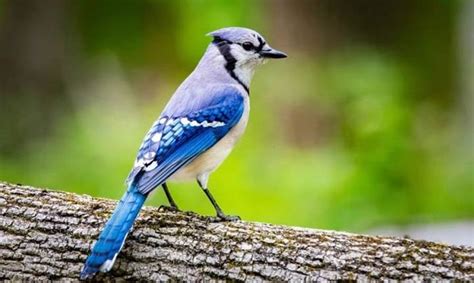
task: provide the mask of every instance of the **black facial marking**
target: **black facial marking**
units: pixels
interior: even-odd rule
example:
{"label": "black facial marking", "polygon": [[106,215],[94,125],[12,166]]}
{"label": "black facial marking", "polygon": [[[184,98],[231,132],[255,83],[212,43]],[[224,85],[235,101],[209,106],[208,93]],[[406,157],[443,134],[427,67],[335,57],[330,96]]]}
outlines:
{"label": "black facial marking", "polygon": [[250,42],[247,41],[247,42],[242,43],[241,45],[246,51],[255,50],[255,46]]}
{"label": "black facial marking", "polygon": [[253,50],[257,53],[260,52],[265,44],[264,40],[261,37],[254,34],[252,35],[257,38],[259,42],[259,46],[254,46],[252,42],[247,41],[243,43],[236,43],[242,46],[244,50],[248,51]]}
{"label": "black facial marking", "polygon": [[230,76],[238,82],[246,91],[249,95],[249,89],[237,76],[234,71],[237,60],[233,56],[230,51],[231,50],[230,46],[233,42],[226,40],[219,37],[214,37],[213,43],[216,45],[219,51],[226,61],[225,67]]}
{"label": "black facial marking", "polygon": [[233,43],[229,41],[222,38],[218,36],[215,36],[212,42],[215,44],[224,43],[231,44]]}
{"label": "black facial marking", "polygon": [[259,42],[259,46],[256,49],[257,52],[260,52],[263,48],[264,44],[265,46],[265,42],[259,35],[257,38]]}

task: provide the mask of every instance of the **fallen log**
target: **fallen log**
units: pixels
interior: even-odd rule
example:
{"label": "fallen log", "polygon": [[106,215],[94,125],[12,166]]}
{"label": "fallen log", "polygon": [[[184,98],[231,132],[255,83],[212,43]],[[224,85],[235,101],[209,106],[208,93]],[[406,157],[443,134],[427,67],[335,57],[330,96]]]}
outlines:
{"label": "fallen log", "polygon": [[[367,280],[453,280],[474,280],[474,248],[400,238],[368,236],[339,232],[282,226],[241,221],[237,222],[216,222],[214,218],[201,216],[193,213],[164,211],[153,207],[145,207],[110,273],[98,275],[95,279],[99,281],[109,281],[114,279],[136,281],[182,280],[186,281],[205,280],[292,281],[308,280],[317,281],[346,279]],[[115,205],[115,201],[25,186],[0,183],[0,280],[77,280],[84,261],[94,241]]]}

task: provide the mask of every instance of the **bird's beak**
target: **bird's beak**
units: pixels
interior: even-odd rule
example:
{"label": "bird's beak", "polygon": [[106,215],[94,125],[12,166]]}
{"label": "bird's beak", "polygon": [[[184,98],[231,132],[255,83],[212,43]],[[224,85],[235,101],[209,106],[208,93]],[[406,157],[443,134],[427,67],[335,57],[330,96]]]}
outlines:
{"label": "bird's beak", "polygon": [[286,58],[287,56],[287,54],[285,53],[272,48],[270,46],[266,45],[259,53],[262,57],[267,58],[277,59]]}

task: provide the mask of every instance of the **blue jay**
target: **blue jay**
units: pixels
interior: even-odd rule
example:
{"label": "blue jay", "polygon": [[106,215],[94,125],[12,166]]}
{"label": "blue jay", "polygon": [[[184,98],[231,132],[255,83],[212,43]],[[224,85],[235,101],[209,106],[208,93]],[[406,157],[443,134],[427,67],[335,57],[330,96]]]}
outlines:
{"label": "blue jay", "polygon": [[219,219],[232,221],[240,218],[224,214],[208,189],[208,177],[226,158],[246,128],[249,114],[249,87],[255,68],[270,58],[286,58],[286,54],[270,47],[259,33],[246,28],[230,27],[208,33],[213,39],[196,68],[178,88],[159,117],[144,138],[133,167],[127,179],[128,188],[100,235],[87,259],[80,276],[83,279],[92,278],[96,272],[107,272],[111,269],[118,254],[121,249],[130,230],[149,193],[161,185],[172,209],[179,210],[166,185],[167,180],[196,180],[214,207]]}

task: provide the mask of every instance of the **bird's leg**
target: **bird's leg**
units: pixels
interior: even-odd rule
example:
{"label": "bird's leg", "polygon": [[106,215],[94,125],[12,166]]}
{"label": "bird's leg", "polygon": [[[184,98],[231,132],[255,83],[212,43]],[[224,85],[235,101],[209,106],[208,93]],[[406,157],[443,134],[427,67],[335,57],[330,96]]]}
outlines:
{"label": "bird's leg", "polygon": [[168,209],[174,211],[180,211],[177,205],[172,197],[170,192],[169,191],[168,187],[166,183],[163,183],[162,186],[166,196],[170,205],[169,207],[164,205],[160,206],[160,208],[164,209]]}
{"label": "bird's leg", "polygon": [[208,186],[203,186],[203,184],[198,180],[197,182],[208,198],[212,204],[216,211],[217,216],[220,220],[225,221],[235,221],[240,220],[240,217],[238,216],[226,215],[219,206],[216,201],[207,187]]}

